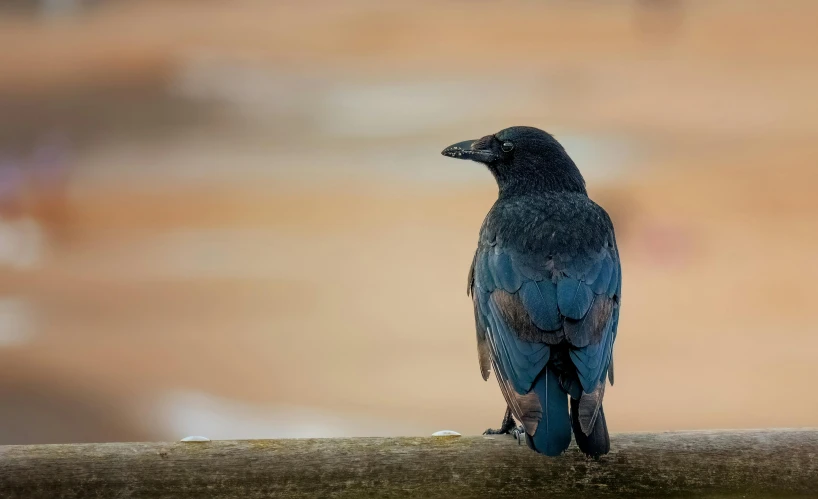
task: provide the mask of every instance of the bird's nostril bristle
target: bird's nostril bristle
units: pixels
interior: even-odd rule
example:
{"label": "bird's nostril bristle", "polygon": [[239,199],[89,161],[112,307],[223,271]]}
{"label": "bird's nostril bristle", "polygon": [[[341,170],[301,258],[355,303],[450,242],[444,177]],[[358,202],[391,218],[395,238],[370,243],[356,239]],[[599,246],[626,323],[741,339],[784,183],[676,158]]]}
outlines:
{"label": "bird's nostril bristle", "polygon": [[477,140],[473,143],[471,147],[476,150],[486,149],[490,149],[492,140],[493,140],[493,136],[489,135]]}

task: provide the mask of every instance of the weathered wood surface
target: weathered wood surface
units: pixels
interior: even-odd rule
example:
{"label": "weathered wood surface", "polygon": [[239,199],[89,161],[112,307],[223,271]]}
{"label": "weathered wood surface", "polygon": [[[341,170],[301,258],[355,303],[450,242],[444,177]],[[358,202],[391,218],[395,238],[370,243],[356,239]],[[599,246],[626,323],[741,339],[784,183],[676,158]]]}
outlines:
{"label": "weathered wood surface", "polygon": [[597,462],[582,457],[574,446],[560,458],[548,458],[535,454],[509,437],[462,437],[309,439],[205,442],[201,443],[126,443],[0,447],[0,495],[3,499],[78,497],[111,498],[195,498],[410,497],[433,498],[521,497],[578,498],[629,497],[775,498],[818,497],[818,430],[761,430],[618,434],[612,437],[612,453]]}

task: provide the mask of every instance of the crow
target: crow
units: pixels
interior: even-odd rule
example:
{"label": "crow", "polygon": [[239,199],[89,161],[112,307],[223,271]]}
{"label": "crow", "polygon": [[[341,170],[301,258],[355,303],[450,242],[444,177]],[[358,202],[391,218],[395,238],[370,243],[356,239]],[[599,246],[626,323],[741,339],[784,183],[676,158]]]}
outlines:
{"label": "crow", "polygon": [[[484,163],[497,181],[499,195],[480,228],[478,244],[468,276],[467,294],[473,299],[479,365],[484,381],[493,369],[508,407],[500,430],[486,430],[486,434],[512,434],[535,451],[552,457],[562,454],[570,444],[572,431],[581,451],[594,459],[610,451],[610,443],[602,403],[607,379],[613,386],[614,376],[612,353],[619,319],[621,288],[621,268],[612,221],[605,210],[589,199],[582,174],[559,142],[550,134],[533,127],[515,126],[477,140],[462,141],[443,150],[442,155]],[[515,419],[522,425],[515,428]]]}

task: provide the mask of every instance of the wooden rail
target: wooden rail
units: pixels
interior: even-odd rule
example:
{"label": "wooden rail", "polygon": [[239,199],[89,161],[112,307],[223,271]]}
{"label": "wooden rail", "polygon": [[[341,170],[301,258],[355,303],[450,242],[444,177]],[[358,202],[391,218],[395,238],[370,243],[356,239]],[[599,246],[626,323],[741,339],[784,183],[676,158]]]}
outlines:
{"label": "wooden rail", "polygon": [[459,437],[312,439],[154,443],[127,443],[13,446],[0,447],[0,498],[83,498],[262,498],[349,497],[492,498],[515,497],[581,498],[644,497],[771,498],[818,497],[818,430],[763,430],[759,431],[715,431],[619,434],[612,437],[612,453],[598,461],[588,460],[573,447],[563,456],[551,459],[536,454],[509,437]]}

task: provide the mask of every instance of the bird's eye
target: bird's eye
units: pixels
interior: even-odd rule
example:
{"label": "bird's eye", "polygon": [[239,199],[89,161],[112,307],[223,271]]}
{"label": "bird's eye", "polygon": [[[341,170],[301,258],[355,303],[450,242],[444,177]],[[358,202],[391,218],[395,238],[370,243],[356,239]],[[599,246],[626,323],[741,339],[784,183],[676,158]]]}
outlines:
{"label": "bird's eye", "polygon": [[514,146],[514,144],[510,142],[507,141],[503,143],[501,147],[502,151],[506,152],[507,153],[513,150]]}

